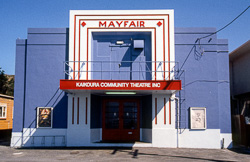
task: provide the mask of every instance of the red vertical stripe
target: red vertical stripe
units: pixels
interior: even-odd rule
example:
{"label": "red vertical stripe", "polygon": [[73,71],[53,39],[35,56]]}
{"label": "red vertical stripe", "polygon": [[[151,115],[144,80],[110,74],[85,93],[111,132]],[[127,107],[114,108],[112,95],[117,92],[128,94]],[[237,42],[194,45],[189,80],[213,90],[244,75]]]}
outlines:
{"label": "red vertical stripe", "polygon": [[155,124],[157,124],[157,98],[155,98]]}
{"label": "red vertical stripe", "polygon": [[79,21],[79,44],[78,51],[79,49],[78,54],[78,81],[80,78],[80,71],[79,73],[80,69],[80,33],[81,29],[80,31],[81,27],[80,20]]}
{"label": "red vertical stripe", "polygon": [[88,27],[87,29],[87,54],[86,58],[87,56],[86,61],[86,80],[88,80]]}
{"label": "red vertical stripe", "polygon": [[166,98],[164,98],[164,124],[166,124]]}
{"label": "red vertical stripe", "polygon": [[171,99],[169,97],[169,123],[171,126]]}
{"label": "red vertical stripe", "polygon": [[76,29],[76,14],[74,17],[74,56],[73,61],[74,59],[73,66],[73,79],[75,79],[75,43]]}
{"label": "red vertical stripe", "polygon": [[79,124],[79,98],[78,96],[77,105],[77,124]]}
{"label": "red vertical stripe", "polygon": [[87,126],[87,117],[88,113],[87,115],[88,103],[88,98],[86,96],[86,118],[85,123]]}
{"label": "red vertical stripe", "polygon": [[165,66],[166,62],[164,61],[166,61],[165,56],[165,22],[163,18],[163,58],[164,64],[163,62],[164,68],[163,66],[164,70],[163,68],[164,73],[163,71],[164,75],[164,77],[163,75],[165,81]]}
{"label": "red vertical stripe", "polygon": [[74,124],[74,96],[72,99],[72,124]]}
{"label": "red vertical stripe", "polygon": [[155,42],[154,40],[155,44],[154,42],[155,46],[155,81],[156,79],[156,30],[154,30],[155,38]]}
{"label": "red vertical stripe", "polygon": [[169,81],[170,79],[170,34],[169,36],[170,31],[169,26],[170,28],[169,21],[169,14],[168,16],[168,58],[169,64],[168,62],[169,76]]}

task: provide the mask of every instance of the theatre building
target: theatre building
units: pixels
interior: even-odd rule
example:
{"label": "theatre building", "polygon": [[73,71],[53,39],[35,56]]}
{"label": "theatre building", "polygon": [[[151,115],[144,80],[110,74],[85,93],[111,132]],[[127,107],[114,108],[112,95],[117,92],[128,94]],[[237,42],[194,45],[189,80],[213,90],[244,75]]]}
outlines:
{"label": "theatre building", "polygon": [[14,115],[14,123],[11,143],[11,147],[77,147],[81,146],[96,147],[122,146],[147,147],[178,147],[201,148],[212,148],[231,147],[231,130],[230,107],[228,51],[228,43],[226,39],[218,39],[215,34],[203,39],[197,39],[215,32],[216,28],[174,28],[174,10],[119,10],[113,11],[91,10],[79,11],[70,11],[70,23],[69,28],[32,28],[28,29],[27,39],[16,39],[16,57]]}

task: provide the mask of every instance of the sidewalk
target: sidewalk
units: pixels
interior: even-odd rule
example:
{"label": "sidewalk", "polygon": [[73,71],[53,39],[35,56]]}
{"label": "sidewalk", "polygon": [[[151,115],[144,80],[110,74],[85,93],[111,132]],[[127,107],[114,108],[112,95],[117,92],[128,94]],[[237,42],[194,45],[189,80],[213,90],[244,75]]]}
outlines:
{"label": "sidewalk", "polygon": [[7,146],[0,145],[0,161],[57,161],[61,160],[68,161],[123,161],[141,161],[145,162],[160,161],[179,161],[183,162],[200,161],[219,161],[223,162],[230,161],[250,161],[250,149],[238,149],[234,150],[222,149],[191,149],[163,148],[103,148],[105,149],[97,148],[65,148],[43,149],[17,149],[11,148]]}

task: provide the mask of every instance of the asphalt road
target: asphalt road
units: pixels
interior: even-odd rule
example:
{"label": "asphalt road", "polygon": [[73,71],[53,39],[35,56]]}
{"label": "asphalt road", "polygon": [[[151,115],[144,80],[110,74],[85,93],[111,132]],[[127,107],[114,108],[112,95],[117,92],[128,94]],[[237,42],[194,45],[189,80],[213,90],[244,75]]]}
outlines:
{"label": "asphalt road", "polygon": [[188,149],[180,148],[182,149],[174,148],[102,148],[67,148],[33,149],[15,149],[8,146],[0,145],[0,161],[8,161],[6,162],[15,161],[44,161],[48,162],[55,161],[102,161],[100,162],[106,161],[110,162],[111,161],[141,161],[145,162],[160,161],[179,161],[183,162],[200,161],[219,161],[223,162],[234,161],[241,161],[250,162],[250,149],[236,149],[232,150],[224,149]]}

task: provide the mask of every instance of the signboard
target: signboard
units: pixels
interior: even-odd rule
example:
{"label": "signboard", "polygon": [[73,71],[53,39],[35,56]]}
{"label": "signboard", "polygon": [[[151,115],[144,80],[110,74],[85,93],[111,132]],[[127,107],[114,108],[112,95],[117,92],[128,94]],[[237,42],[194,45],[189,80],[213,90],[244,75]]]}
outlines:
{"label": "signboard", "polygon": [[60,80],[60,89],[65,90],[70,89],[81,90],[79,89],[86,90],[181,90],[181,81],[179,80],[165,81],[146,81],[136,80],[138,81],[130,80],[125,81],[123,80]]}
{"label": "signboard", "polygon": [[37,127],[40,128],[51,128],[52,126],[52,108],[50,107],[38,107],[37,112],[38,115],[37,120]]}
{"label": "signboard", "polygon": [[191,107],[190,110],[190,121],[191,129],[206,129],[206,108],[204,107]]}

